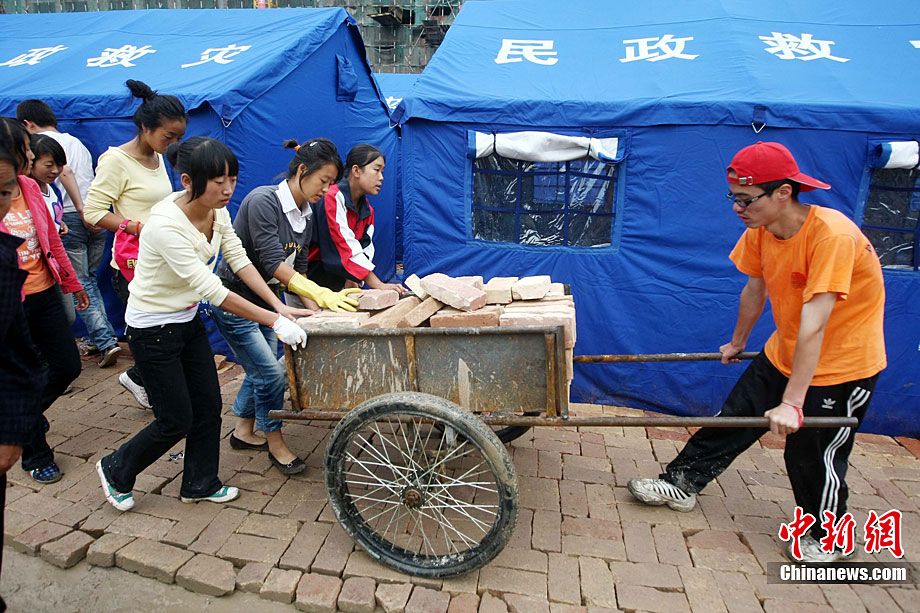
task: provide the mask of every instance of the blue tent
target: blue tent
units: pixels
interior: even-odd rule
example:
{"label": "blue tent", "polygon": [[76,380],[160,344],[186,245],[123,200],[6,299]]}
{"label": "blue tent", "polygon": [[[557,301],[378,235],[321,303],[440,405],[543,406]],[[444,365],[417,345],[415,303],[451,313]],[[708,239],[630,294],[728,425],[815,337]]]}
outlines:
{"label": "blue tent", "polygon": [[[178,96],[191,114],[186,136],[203,135],[223,140],[240,158],[239,184],[229,208],[234,214],[245,195],[255,187],[278,181],[293,155],[280,146],[284,139],[332,138],[344,159],[349,148],[362,141],[377,145],[385,154],[396,156],[397,134],[389,125],[387,108],[374,83],[355,20],[342,8],[319,9],[135,11],[0,16],[0,114],[13,115],[19,100],[36,97],[47,101],[60,119],[61,129],[81,138],[96,159],[107,147],[131,140],[136,130],[130,118],[138,104],[123,84],[128,78],[144,81],[156,90]],[[378,275],[385,280],[395,272],[395,183],[386,184],[373,203],[376,210],[376,262]],[[120,306],[112,295],[110,314],[120,313]],[[220,338],[212,334],[215,350],[222,350]]]}
{"label": "blue tent", "polygon": [[[807,192],[803,201],[836,208],[863,225],[866,213],[880,208],[871,195],[888,151],[903,146],[915,152],[904,168],[917,164],[916,140],[920,132],[917,69],[920,64],[920,4],[906,0],[878,3],[781,0],[764,7],[739,0],[651,0],[642,3],[503,1],[466,3],[437,53],[392,117],[403,129],[405,217],[404,235],[406,272],[494,276],[545,274],[571,285],[576,300],[579,334],[575,354],[713,352],[731,338],[743,277],[726,257],[744,229],[726,201],[725,169],[736,150],[759,140],[783,142],[794,152],[803,170],[833,185],[831,192]],[[883,372],[864,428],[870,431],[918,436],[920,319],[916,210],[901,219],[908,263],[898,260],[885,270],[888,368]],[[715,413],[744,367],[708,363],[578,365],[572,389],[573,401],[625,404],[688,416]],[[754,330],[748,349],[759,350],[774,327],[768,312]]]}

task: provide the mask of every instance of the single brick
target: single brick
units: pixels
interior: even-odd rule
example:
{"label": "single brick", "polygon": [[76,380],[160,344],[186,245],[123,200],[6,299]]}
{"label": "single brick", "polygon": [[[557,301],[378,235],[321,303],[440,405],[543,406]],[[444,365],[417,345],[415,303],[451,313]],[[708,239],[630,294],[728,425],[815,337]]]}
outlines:
{"label": "single brick", "polygon": [[12,546],[15,550],[32,555],[36,555],[44,544],[58,540],[73,531],[69,527],[43,520],[13,538]]}
{"label": "single brick", "polygon": [[403,281],[403,285],[407,286],[420,300],[425,300],[429,297],[428,293],[422,287],[420,278],[416,274],[412,274]]}
{"label": "single brick", "polygon": [[690,608],[685,595],[679,592],[667,592],[648,587],[632,585],[617,585],[618,599],[620,607],[627,610],[639,610],[666,613],[690,613]]}
{"label": "single brick", "polygon": [[103,567],[113,567],[115,564],[115,553],[122,548],[136,539],[124,535],[110,534],[104,534],[89,546],[87,553],[87,563],[93,565]]}
{"label": "single brick", "polygon": [[508,613],[508,606],[503,600],[487,592],[482,595],[479,609],[479,613]]}
{"label": "single brick", "polygon": [[479,610],[480,600],[477,595],[470,593],[460,593],[452,596],[448,608],[447,613],[478,613]]}
{"label": "single brick", "polygon": [[475,288],[468,284],[440,273],[435,273],[425,277],[421,281],[422,287],[432,296],[440,301],[460,310],[469,311],[483,307],[486,303],[486,295],[484,291]]}
{"label": "single brick", "polygon": [[505,594],[503,599],[507,602],[510,613],[550,613],[550,607],[548,602],[525,596],[514,594]]}
{"label": "single brick", "polygon": [[376,603],[386,613],[401,613],[404,611],[414,585],[407,583],[381,583],[377,588],[375,594]]}
{"label": "single brick", "polygon": [[483,277],[481,276],[461,276],[455,278],[458,280],[466,283],[477,289],[484,290]]}
{"label": "single brick", "polygon": [[88,549],[95,539],[88,534],[78,531],[74,531],[60,539],[46,544],[41,547],[41,557],[46,561],[60,568],[70,568],[85,557]]}
{"label": "single brick", "polygon": [[480,593],[490,590],[503,593],[508,592],[545,598],[547,591],[547,579],[546,574],[528,571],[496,567],[490,565],[481,569],[478,587]]}
{"label": "single brick", "polygon": [[259,592],[269,573],[273,568],[271,564],[260,562],[250,562],[243,567],[236,576],[236,586],[238,590],[246,592]]}
{"label": "single brick", "polygon": [[242,566],[249,562],[263,562],[276,565],[290,543],[290,539],[275,539],[251,535],[233,534],[215,555],[229,560],[238,566]]}
{"label": "single brick", "polygon": [[401,328],[410,327],[417,327],[426,321],[444,306],[441,302],[429,296],[417,306],[409,312],[397,323],[397,327]]}
{"label": "single brick", "polygon": [[179,569],[175,577],[176,583],[187,590],[213,596],[222,596],[233,592],[236,585],[236,576],[232,563],[215,557],[203,554],[198,554]]}
{"label": "single brick", "polygon": [[302,527],[280,560],[279,567],[285,569],[294,569],[306,572],[310,570],[311,565],[315,558],[331,528],[330,524],[319,522],[306,522]]}
{"label": "single brick", "polygon": [[495,305],[488,305],[476,310],[470,311],[451,310],[443,309],[429,319],[431,327],[493,327],[499,325],[499,319],[502,313],[502,307]]}
{"label": "single brick", "polygon": [[288,604],[292,602],[302,575],[301,571],[293,570],[284,570],[276,568],[272,568],[259,592],[261,597],[271,600]]}
{"label": "single brick", "polygon": [[405,609],[405,613],[446,613],[450,599],[451,594],[419,586],[416,586],[411,595]]}
{"label": "single brick", "polygon": [[399,294],[394,290],[366,289],[360,292],[357,296],[359,304],[357,308],[362,311],[375,311],[387,308],[396,304],[399,300]]}
{"label": "single brick", "polygon": [[512,287],[512,297],[516,300],[535,300],[540,299],[547,295],[550,289],[551,279],[548,275],[540,275],[538,276],[524,277],[515,282]]}
{"label": "single brick", "polygon": [[307,331],[315,330],[336,329],[355,329],[359,327],[370,318],[370,314],[365,312],[347,313],[340,313],[329,311],[323,311],[310,316],[297,319],[296,323],[303,329]]}
{"label": "single brick", "polygon": [[116,565],[120,568],[167,583],[172,583],[178,570],[195,555],[194,553],[164,544],[144,539],[137,539],[115,553]]}
{"label": "single brick", "polygon": [[400,321],[409,313],[421,304],[421,300],[414,296],[408,296],[401,299],[394,305],[381,312],[377,313],[369,319],[361,324],[361,328],[392,328],[397,327]]}
{"label": "single brick", "polygon": [[486,300],[487,304],[507,304],[513,301],[511,287],[518,281],[519,277],[494,277],[482,288],[486,293]]}
{"label": "single brick", "polygon": [[581,589],[585,604],[589,606],[605,607],[616,609],[617,605],[613,579],[607,564],[602,560],[590,557],[580,557],[579,562],[581,581]]}
{"label": "single brick", "polygon": [[365,577],[353,577],[345,580],[338,598],[338,608],[345,613],[374,613],[376,601],[375,600],[375,592],[376,584],[373,579]]}
{"label": "single brick", "polygon": [[576,342],[575,327],[575,313],[557,312],[535,313],[514,311],[510,312],[506,310],[500,317],[500,326],[563,326],[565,349],[573,348]]}
{"label": "single brick", "polygon": [[295,605],[298,609],[310,613],[335,613],[337,600],[342,584],[341,578],[313,573],[308,573],[303,575],[297,587]]}
{"label": "single brick", "polygon": [[549,597],[551,601],[577,605],[581,605],[581,592],[579,576],[579,566],[577,558],[557,553],[550,553],[549,558],[550,571],[548,575],[548,583]]}
{"label": "single brick", "polygon": [[554,282],[550,284],[550,287],[546,295],[548,297],[560,297],[565,295],[565,288],[563,283]]}

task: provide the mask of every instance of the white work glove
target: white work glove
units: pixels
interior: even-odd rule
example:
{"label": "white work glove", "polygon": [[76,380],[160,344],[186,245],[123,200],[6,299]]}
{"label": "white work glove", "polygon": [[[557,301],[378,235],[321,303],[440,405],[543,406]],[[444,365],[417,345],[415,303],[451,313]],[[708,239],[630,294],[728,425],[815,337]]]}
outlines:
{"label": "white work glove", "polygon": [[295,348],[299,346],[305,349],[307,342],[307,337],[306,332],[302,329],[297,324],[283,316],[279,315],[272,327],[278,337],[285,343]]}

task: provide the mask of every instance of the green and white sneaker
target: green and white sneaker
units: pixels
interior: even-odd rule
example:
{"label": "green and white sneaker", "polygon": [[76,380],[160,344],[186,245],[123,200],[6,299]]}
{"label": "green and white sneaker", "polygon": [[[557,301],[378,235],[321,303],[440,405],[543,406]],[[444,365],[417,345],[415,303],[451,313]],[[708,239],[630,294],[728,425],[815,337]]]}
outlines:
{"label": "green and white sneaker", "polygon": [[113,506],[120,511],[127,511],[133,508],[135,503],[132,492],[125,493],[119,492],[107,481],[103,470],[101,459],[96,464],[96,469],[100,479],[107,501]]}
{"label": "green and white sneaker", "polygon": [[630,480],[627,485],[628,491],[641,502],[651,505],[666,505],[671,509],[681,512],[689,512],[694,508],[696,501],[696,494],[688,494],[676,486],[662,479],[635,478]]}
{"label": "green and white sneaker", "polygon": [[193,503],[201,501],[208,501],[218,503],[223,503],[231,501],[239,497],[239,489],[233,486],[223,486],[218,490],[209,496],[203,497],[180,497],[180,500],[184,503]]}

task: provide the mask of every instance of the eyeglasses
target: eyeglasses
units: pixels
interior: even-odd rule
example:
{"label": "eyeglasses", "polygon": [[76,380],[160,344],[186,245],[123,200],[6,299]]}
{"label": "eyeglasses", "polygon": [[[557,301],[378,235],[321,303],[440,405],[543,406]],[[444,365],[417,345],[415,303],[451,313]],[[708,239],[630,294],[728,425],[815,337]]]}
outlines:
{"label": "eyeglasses", "polygon": [[768,196],[772,194],[772,192],[765,192],[752,198],[747,199],[743,199],[730,192],[725,195],[733,204],[738,204],[742,208],[746,208],[759,199]]}

